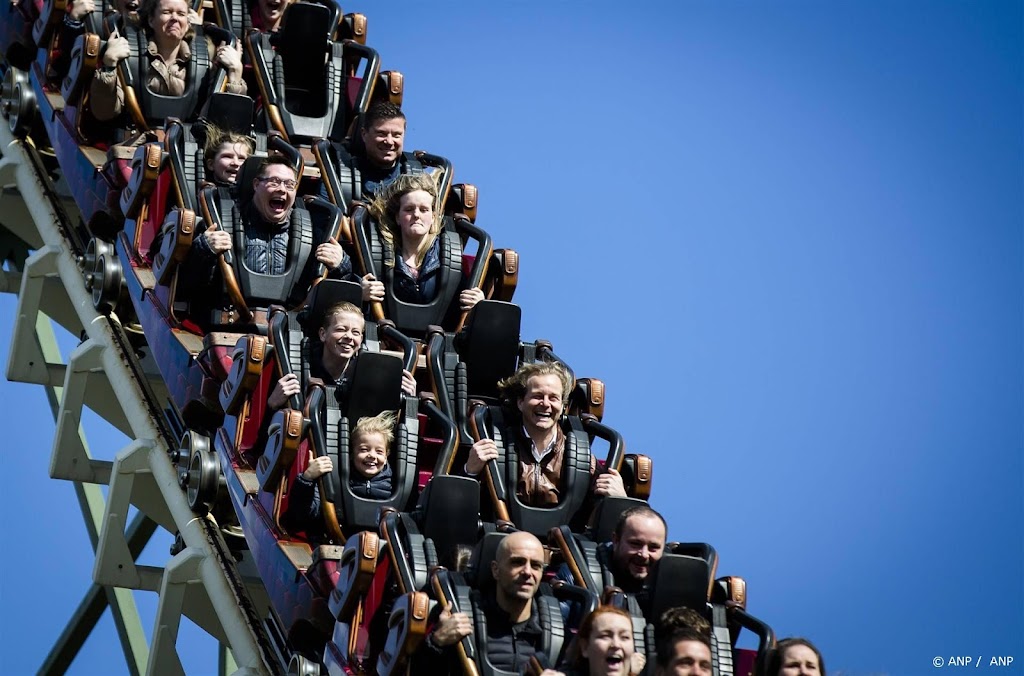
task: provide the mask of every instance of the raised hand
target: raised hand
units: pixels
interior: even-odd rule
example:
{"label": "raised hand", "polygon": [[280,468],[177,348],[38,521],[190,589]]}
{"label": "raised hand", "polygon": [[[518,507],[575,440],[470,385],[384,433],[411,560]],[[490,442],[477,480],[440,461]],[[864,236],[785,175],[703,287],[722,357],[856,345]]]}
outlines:
{"label": "raised hand", "polygon": [[315,456],[311,449],[308,453],[308,462],[306,470],[302,473],[302,477],[309,481],[314,481],[318,479],[322,476],[329,473],[333,470],[333,462],[329,456]]}

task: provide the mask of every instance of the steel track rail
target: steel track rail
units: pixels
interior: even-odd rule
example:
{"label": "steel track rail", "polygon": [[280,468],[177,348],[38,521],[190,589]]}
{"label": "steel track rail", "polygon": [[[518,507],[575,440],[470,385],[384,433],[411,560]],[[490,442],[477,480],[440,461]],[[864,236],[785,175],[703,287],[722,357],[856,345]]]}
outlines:
{"label": "steel track rail", "polygon": [[117,355],[117,359],[104,359],[104,367],[112,383],[130,383],[130,388],[114,387],[114,391],[137,439],[150,439],[165,453],[149,453],[149,464],[163,499],[187,546],[215,563],[221,580],[210,577],[209,567],[203,567],[202,580],[242,673],[283,673],[276,649],[264,629],[263,621],[216,523],[212,519],[197,518],[188,507],[185,495],[177,486],[177,472],[166,450],[177,448],[178,442],[164,416],[163,409],[119,323],[95,312],[80,265],[87,244],[64,207],[39,154],[31,142],[14,138],[5,122],[0,125],[0,175],[6,183],[12,176],[46,250],[57,256],[56,267],[61,281],[89,339]]}

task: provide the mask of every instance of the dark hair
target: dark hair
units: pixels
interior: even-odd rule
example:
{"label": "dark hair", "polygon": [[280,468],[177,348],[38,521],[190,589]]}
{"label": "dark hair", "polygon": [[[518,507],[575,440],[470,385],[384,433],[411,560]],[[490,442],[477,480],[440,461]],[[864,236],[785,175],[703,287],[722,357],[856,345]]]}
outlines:
{"label": "dark hair", "polygon": [[791,637],[779,641],[774,650],[770,655],[768,663],[768,676],[775,676],[782,670],[786,650],[791,647],[800,645],[805,646],[814,652],[818,660],[818,664],[820,676],[826,676],[826,671],[823,658],[821,652],[807,639],[800,637]]}
{"label": "dark hair", "polygon": [[627,509],[621,513],[614,529],[613,534],[616,539],[620,538],[624,529],[626,522],[631,518],[635,516],[650,517],[656,517],[661,521],[665,529],[666,537],[668,532],[668,526],[666,521],[662,515],[649,506],[643,505]]}
{"label": "dark hair", "polygon": [[297,181],[299,178],[298,173],[292,161],[281,155],[270,155],[261,160],[256,172],[256,177],[262,177],[269,166],[276,165],[280,165],[285,166],[292,170]]}
{"label": "dark hair", "polygon": [[689,626],[680,626],[662,636],[656,641],[656,663],[658,667],[663,668],[667,667],[675,653],[675,647],[677,643],[685,641],[695,641],[705,645],[711,650],[710,633],[701,631]]}
{"label": "dark hair", "polygon": [[389,101],[380,101],[370,106],[368,110],[364,113],[362,123],[362,130],[367,131],[371,129],[376,122],[394,119],[401,119],[405,122],[406,118],[400,107]]}
{"label": "dark hair", "polygon": [[667,609],[661,615],[656,626],[656,632],[658,636],[669,635],[674,631],[681,628],[690,628],[700,633],[710,635],[711,626],[707,619],[694,609],[682,606]]}

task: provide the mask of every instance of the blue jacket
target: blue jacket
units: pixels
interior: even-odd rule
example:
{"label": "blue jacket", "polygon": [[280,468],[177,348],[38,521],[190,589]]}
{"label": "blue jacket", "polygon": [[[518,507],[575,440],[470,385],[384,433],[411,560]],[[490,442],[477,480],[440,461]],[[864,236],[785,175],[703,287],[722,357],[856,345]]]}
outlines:
{"label": "blue jacket", "polygon": [[440,239],[436,238],[427,251],[420,267],[418,277],[414,278],[408,266],[401,256],[396,256],[394,271],[394,295],[403,302],[423,304],[431,302],[437,295],[440,269]]}

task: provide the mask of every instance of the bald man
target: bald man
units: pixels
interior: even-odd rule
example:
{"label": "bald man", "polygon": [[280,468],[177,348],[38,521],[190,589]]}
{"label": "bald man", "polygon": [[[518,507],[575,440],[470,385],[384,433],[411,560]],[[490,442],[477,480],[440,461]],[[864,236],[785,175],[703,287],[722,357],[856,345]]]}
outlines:
{"label": "bald man", "polygon": [[[495,559],[491,564],[491,573],[495,581],[495,594],[483,594],[479,604],[487,618],[487,654],[492,665],[498,669],[521,673],[535,654],[542,640],[542,630],[538,612],[533,601],[539,587],[545,564],[544,548],[534,535],[524,532],[515,532],[504,537],[497,548]],[[448,648],[472,633],[472,623],[465,613],[452,613],[445,611],[426,638],[426,645],[437,653],[447,652]]]}

